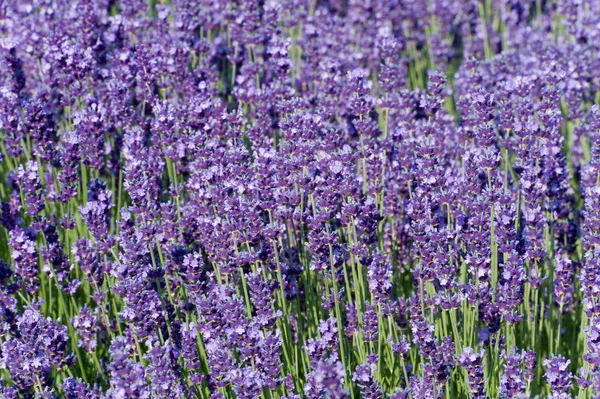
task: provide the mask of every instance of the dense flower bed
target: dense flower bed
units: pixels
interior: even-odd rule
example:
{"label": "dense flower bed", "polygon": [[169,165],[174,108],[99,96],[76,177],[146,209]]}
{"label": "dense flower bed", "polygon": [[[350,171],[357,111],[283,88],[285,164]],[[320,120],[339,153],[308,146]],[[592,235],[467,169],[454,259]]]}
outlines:
{"label": "dense flower bed", "polygon": [[548,397],[600,398],[600,117],[597,106],[600,81],[600,2],[593,0],[167,0],[10,0],[0,3],[0,152],[0,395],[4,398],[122,399],[127,398],[360,398],[419,399]]}

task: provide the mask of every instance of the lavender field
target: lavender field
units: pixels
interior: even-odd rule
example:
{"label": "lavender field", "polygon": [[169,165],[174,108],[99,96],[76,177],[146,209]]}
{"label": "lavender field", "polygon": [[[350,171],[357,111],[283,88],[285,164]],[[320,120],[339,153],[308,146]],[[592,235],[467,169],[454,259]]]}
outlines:
{"label": "lavender field", "polygon": [[600,398],[600,109],[600,0],[3,0],[0,11],[0,398],[50,399],[251,398],[278,399],[417,399]]}

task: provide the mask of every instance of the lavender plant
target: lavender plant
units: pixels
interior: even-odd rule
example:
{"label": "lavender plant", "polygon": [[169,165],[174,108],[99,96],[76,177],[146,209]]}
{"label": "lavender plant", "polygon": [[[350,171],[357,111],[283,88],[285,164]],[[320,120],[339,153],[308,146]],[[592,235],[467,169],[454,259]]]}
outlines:
{"label": "lavender plant", "polygon": [[301,399],[600,398],[600,36],[600,2],[589,0],[456,0],[452,1],[330,0],[11,0],[0,3],[0,396],[4,398],[91,399],[159,398],[244,399]]}

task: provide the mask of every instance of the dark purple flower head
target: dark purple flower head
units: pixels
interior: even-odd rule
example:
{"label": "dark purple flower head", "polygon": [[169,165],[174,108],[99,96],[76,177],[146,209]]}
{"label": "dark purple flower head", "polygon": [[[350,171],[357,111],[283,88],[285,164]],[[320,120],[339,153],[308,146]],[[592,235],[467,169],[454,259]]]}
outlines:
{"label": "dark purple flower head", "polygon": [[79,379],[69,377],[64,380],[61,387],[66,399],[98,399],[102,398],[102,394],[99,388],[95,387],[97,386],[91,387],[90,385]]}
{"label": "dark purple flower head", "polygon": [[595,367],[600,367],[600,321],[598,318],[594,318],[585,328],[587,345],[589,349],[589,353],[584,356],[584,359]]}
{"label": "dark purple flower head", "polygon": [[278,318],[282,316],[281,310],[275,310],[273,296],[278,284],[273,281],[264,281],[261,277],[260,269],[257,271],[247,276],[250,294],[256,314],[253,318],[253,321],[257,323],[262,327],[272,327]]}
{"label": "dark purple flower head", "polygon": [[356,382],[360,389],[361,389],[362,397],[369,399],[379,399],[383,398],[383,394],[381,388],[377,382],[374,377],[374,373],[376,369],[376,361],[373,363],[369,363],[369,362],[359,365],[353,373],[352,380]]}
{"label": "dark purple flower head", "polygon": [[554,356],[549,359],[544,360],[544,366],[546,367],[545,378],[551,389],[551,393],[550,397],[554,399],[565,399],[569,397],[568,392],[569,389],[572,385],[572,376],[568,369],[570,362],[561,356]]}
{"label": "dark purple flower head", "polygon": [[412,375],[409,380],[409,386],[412,398],[415,399],[426,399],[437,398],[441,397],[440,392],[435,393],[433,384],[431,382],[431,378],[427,376],[421,378],[416,375]]}
{"label": "dark purple flower head", "polygon": [[463,350],[459,357],[458,363],[467,370],[469,387],[470,387],[472,398],[485,398],[483,364],[483,358],[485,354],[483,350],[479,353],[474,352],[472,348],[468,347]]}
{"label": "dark purple flower head", "polygon": [[229,372],[229,379],[233,386],[236,396],[242,399],[249,399],[259,397],[262,391],[261,387],[263,384],[260,374],[256,371],[249,367],[238,368],[234,367]]}
{"label": "dark purple flower head", "polygon": [[555,256],[554,279],[554,299],[561,309],[566,310],[572,305],[574,293],[573,290],[574,267],[573,263],[569,258],[567,254],[560,250]]}
{"label": "dark purple flower head", "polygon": [[92,312],[86,304],[81,310],[79,315],[74,316],[70,321],[80,337],[77,345],[82,348],[87,352],[94,352],[97,345],[97,340],[96,336],[97,332],[97,322],[95,312]]}
{"label": "dark purple flower head", "polygon": [[400,342],[396,343],[392,342],[392,351],[397,354],[401,356],[403,356],[407,354],[411,349],[411,347],[410,343],[406,338],[406,336],[402,335]]}
{"label": "dark purple flower head", "polygon": [[107,393],[107,397],[115,397],[131,399],[137,398],[150,399],[151,393],[145,375],[144,367],[134,359],[137,349],[131,339],[123,336],[119,336],[114,339],[110,347],[111,362],[109,366],[110,376],[110,387]]}
{"label": "dark purple flower head", "polygon": [[375,301],[379,302],[380,301],[389,298],[392,287],[392,266],[387,260],[385,254],[378,253],[373,256],[370,264],[368,265],[367,278],[369,286],[369,290]]}
{"label": "dark purple flower head", "polygon": [[39,285],[38,272],[39,274],[38,258],[35,241],[30,236],[29,232],[20,228],[16,228],[10,232],[9,243],[12,248],[11,255],[16,274],[23,279],[25,290],[29,293],[33,293],[38,289]]}
{"label": "dark purple flower head", "polygon": [[502,394],[509,398],[516,398],[525,390],[525,383],[522,376],[521,364],[523,356],[516,351],[514,347],[509,354],[503,353],[504,365],[504,371],[500,379],[500,389]]}
{"label": "dark purple flower head", "polygon": [[442,339],[441,343],[436,343],[436,347],[431,358],[431,363],[426,366],[427,372],[435,381],[435,383],[442,386],[446,384],[452,371],[456,364],[455,355],[455,345],[451,336],[447,336]]}
{"label": "dark purple flower head", "polygon": [[591,388],[592,391],[596,392],[600,386],[600,381],[598,371],[593,371],[583,366],[575,377],[577,384],[580,389],[586,389]]}
{"label": "dark purple flower head", "polygon": [[158,398],[173,399],[182,397],[184,392],[180,380],[180,375],[181,371],[178,364],[177,359],[179,354],[177,350],[168,344],[162,346],[158,345],[154,346],[149,345],[151,348],[143,358],[148,362],[146,369],[146,374],[151,386],[151,398]]}
{"label": "dark purple flower head", "polygon": [[320,337],[318,338],[312,338],[308,339],[305,345],[305,349],[310,357],[314,357],[316,359],[322,359],[327,357],[327,353],[334,353],[337,351],[339,343],[337,333],[338,335],[337,323],[336,319],[332,317],[324,321],[321,321],[319,325],[318,330]]}
{"label": "dark purple flower head", "polygon": [[530,383],[534,380],[537,365],[537,355],[535,351],[529,350],[525,350],[522,355],[522,359],[524,368],[524,377],[527,382]]}
{"label": "dark purple flower head", "polygon": [[346,309],[346,321],[345,325],[344,332],[349,337],[355,334],[359,331],[358,320],[358,314],[357,310],[355,306],[348,303],[345,305]]}
{"label": "dark purple flower head", "polygon": [[426,357],[430,357],[435,349],[436,342],[433,336],[434,326],[429,324],[425,319],[417,320],[414,316],[411,322],[412,342],[418,345],[421,352]]}
{"label": "dark purple flower head", "polygon": [[45,204],[43,196],[43,188],[39,176],[39,164],[34,161],[30,161],[24,166],[20,165],[16,172],[16,176],[18,183],[24,194],[25,198],[25,203],[27,207],[27,215],[32,216],[38,215],[44,208]]}
{"label": "dark purple flower head", "polygon": [[378,309],[376,305],[372,305],[367,303],[366,308],[363,314],[363,337],[366,342],[376,342],[378,338],[379,330],[378,326],[379,324],[379,313]]}
{"label": "dark purple flower head", "polygon": [[312,368],[313,370],[308,374],[306,383],[304,387],[304,393],[308,399],[318,399],[324,397],[335,399],[347,399],[349,395],[344,385],[345,370],[343,364],[334,357],[317,361]]}
{"label": "dark purple flower head", "polygon": [[111,190],[107,189],[106,183],[99,179],[96,179],[88,184],[88,202],[83,206],[79,207],[80,215],[87,225],[90,232],[97,241],[104,241],[109,233],[110,221],[110,210],[113,206]]}
{"label": "dark purple flower head", "polygon": [[259,340],[259,352],[256,357],[256,368],[260,374],[262,385],[268,389],[276,389],[282,382],[280,377],[282,366],[281,357],[281,353],[283,342],[282,338],[278,335],[281,333],[277,330],[275,335],[269,335]]}

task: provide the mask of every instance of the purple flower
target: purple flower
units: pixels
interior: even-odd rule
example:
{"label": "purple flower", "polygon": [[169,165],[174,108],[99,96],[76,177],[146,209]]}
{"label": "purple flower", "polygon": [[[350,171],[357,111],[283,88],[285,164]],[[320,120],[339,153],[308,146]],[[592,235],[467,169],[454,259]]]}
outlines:
{"label": "purple flower", "polygon": [[548,384],[550,385],[551,391],[550,397],[554,399],[565,399],[569,397],[568,392],[569,389],[572,385],[572,376],[568,369],[570,362],[561,356],[553,356],[549,359],[545,359],[543,363],[546,368],[545,377]]}
{"label": "purple flower", "polygon": [[44,387],[49,387],[51,374],[53,370],[71,365],[74,357],[68,352],[68,343],[67,328],[59,323],[47,318],[40,314],[38,309],[27,307],[17,321],[17,330],[6,338],[2,345],[1,365],[10,372],[10,377],[17,383],[21,390],[27,392],[42,383]]}
{"label": "purple flower", "polygon": [[98,254],[92,241],[84,238],[83,238],[76,241],[72,244],[71,251],[74,260],[79,266],[79,267],[83,272],[90,283],[97,288],[101,285],[104,278],[104,266],[100,261]]}
{"label": "purple flower", "polygon": [[109,397],[116,397],[132,399],[137,398],[147,399],[151,397],[151,392],[147,383],[143,366],[134,359],[137,349],[130,338],[119,336],[114,339],[110,347],[110,353],[112,360],[109,366],[110,378],[110,387],[106,394]]}
{"label": "purple flower", "polygon": [[396,343],[392,342],[392,351],[397,354],[403,356],[407,354],[410,351],[411,347],[410,343],[403,334],[400,342]]}
{"label": "purple flower", "polygon": [[12,248],[11,255],[16,275],[20,276],[23,280],[25,290],[29,293],[33,293],[38,289],[39,285],[38,272],[39,274],[38,257],[35,242],[29,235],[33,233],[20,228],[16,228],[10,232],[9,244]]}
{"label": "purple flower", "polygon": [[347,303],[345,306],[346,308],[346,324],[344,329],[344,333],[349,337],[355,334],[359,331],[358,320],[358,315],[357,310],[355,305]]}
{"label": "purple flower", "polygon": [[100,389],[95,386],[91,387],[90,385],[79,379],[69,377],[64,380],[61,387],[66,399],[100,399],[102,396]]}
{"label": "purple flower", "polygon": [[79,315],[74,316],[70,321],[80,337],[77,345],[82,348],[87,352],[94,352],[97,346],[97,340],[96,336],[97,332],[97,325],[96,316],[89,308],[86,304],[80,311]]}
{"label": "purple flower", "polygon": [[435,393],[430,377],[425,377],[420,378],[416,375],[412,375],[409,380],[409,386],[412,398],[415,399],[427,399],[441,397],[439,393]]}
{"label": "purple flower", "polygon": [[378,327],[379,317],[379,313],[377,308],[375,305],[371,305],[367,303],[366,308],[363,314],[363,337],[366,342],[376,342],[378,337],[379,331]]}
{"label": "purple flower", "polygon": [[567,310],[572,306],[574,293],[573,288],[574,266],[567,254],[561,251],[557,253],[555,257],[554,278],[554,300],[559,305],[562,310]]}
{"label": "purple flower", "polygon": [[336,399],[345,399],[350,396],[344,386],[345,370],[343,364],[333,356],[331,358],[317,361],[311,366],[312,370],[307,376],[307,381],[304,387],[304,393],[307,398],[314,399],[325,397]]}
{"label": "purple flower", "polygon": [[422,354],[426,357],[430,357],[435,349],[436,345],[434,338],[433,339],[434,326],[430,325],[427,321],[423,319],[418,319],[415,315],[411,319],[412,342],[417,344]]}
{"label": "purple flower", "polygon": [[346,374],[344,366],[339,359],[337,350],[339,346],[337,323],[336,318],[331,318],[321,322],[318,329],[320,336],[319,338],[310,338],[305,345],[305,349],[309,356],[310,360],[311,370],[307,376],[307,381],[304,387],[304,392],[307,397],[312,399],[316,399],[324,396],[327,397],[343,399],[349,396],[347,391],[344,387],[344,381]]}
{"label": "purple flower", "polygon": [[370,399],[379,399],[383,398],[383,394],[381,388],[376,380],[375,381],[374,375],[376,368],[377,359],[373,362],[369,362],[359,365],[353,373],[352,380],[355,381],[361,390],[362,397]]}
{"label": "purple flower", "polygon": [[38,215],[44,208],[45,204],[42,185],[39,176],[39,163],[30,160],[25,166],[20,165],[16,172],[16,177],[20,187],[23,191],[27,208],[27,215],[32,216]]}
{"label": "purple flower", "polygon": [[478,399],[482,399],[486,397],[484,387],[483,358],[485,354],[483,350],[479,353],[474,352],[472,348],[466,347],[460,355],[457,362],[464,368],[466,369],[468,376],[468,382],[472,397]]}
{"label": "purple flower", "polygon": [[537,365],[537,355],[535,351],[529,350],[525,350],[523,353],[522,358],[524,369],[524,377],[527,383],[529,384],[534,380],[535,376],[535,372]]}
{"label": "purple flower", "polygon": [[148,364],[146,367],[146,375],[151,387],[151,398],[158,398],[173,399],[182,397],[184,393],[180,380],[180,372],[177,361],[178,354],[176,349],[172,347],[167,343],[164,345],[158,345],[152,346],[152,343],[149,343],[150,348],[148,352],[144,357]]}
{"label": "purple flower", "polygon": [[197,345],[198,339],[198,329],[196,324],[192,322],[188,324],[182,324],[182,337],[181,356],[188,374],[188,378],[193,384],[198,385],[201,383],[204,377],[201,374],[201,366],[200,359],[198,355]]}
{"label": "purple flower", "polygon": [[82,218],[85,222],[90,232],[95,239],[100,242],[105,240],[109,232],[110,224],[110,209],[113,207],[111,190],[107,189],[106,184],[102,180],[96,179],[88,184],[88,202],[83,206],[79,206],[79,211]]}
{"label": "purple flower", "polygon": [[262,327],[271,327],[275,324],[276,320],[282,316],[281,310],[274,310],[274,301],[273,296],[278,284],[273,281],[264,281],[261,277],[260,270],[247,276],[250,295],[256,314],[253,318],[253,321],[257,323]]}
{"label": "purple flower", "polygon": [[509,354],[503,353],[504,365],[504,371],[500,380],[500,389],[503,395],[506,395],[507,398],[516,398],[525,390],[525,383],[522,376],[521,364],[523,356],[516,352],[516,348],[513,348]]}
{"label": "purple flower", "polygon": [[369,286],[369,290],[375,301],[380,301],[389,298],[392,287],[391,276],[392,278],[392,266],[387,260],[385,254],[374,254],[370,264],[368,265],[367,278]]}

